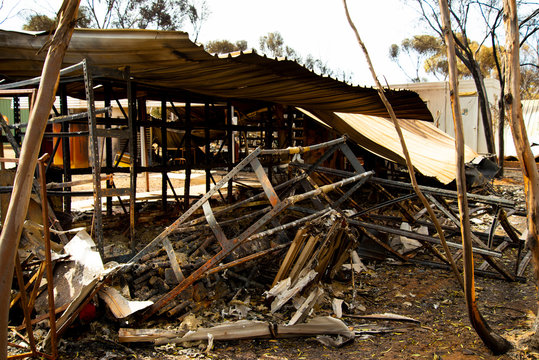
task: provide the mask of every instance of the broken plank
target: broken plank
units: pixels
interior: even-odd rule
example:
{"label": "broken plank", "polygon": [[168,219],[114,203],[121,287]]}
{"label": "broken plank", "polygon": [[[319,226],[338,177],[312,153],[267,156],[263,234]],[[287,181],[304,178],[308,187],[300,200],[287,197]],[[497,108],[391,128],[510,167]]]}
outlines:
{"label": "broken plank", "polygon": [[122,296],[118,290],[112,287],[105,287],[98,292],[99,296],[108,306],[112,313],[117,319],[121,319],[125,318],[134,313],[147,307],[152,305],[154,303],[151,301],[131,301]]}
{"label": "broken plank", "polygon": [[289,269],[293,262],[296,258],[299,251],[306,237],[305,234],[307,232],[307,228],[303,228],[298,230],[294,239],[283,261],[273,282],[272,287],[276,285],[280,281],[281,281],[283,277],[288,275]]}
{"label": "broken plank", "polygon": [[526,254],[521,261],[518,269],[517,276],[522,277],[532,257],[532,254],[530,249]]}
{"label": "broken plank", "polygon": [[310,236],[298,257],[289,275],[293,283],[299,274],[304,268],[305,264],[311,257],[313,253],[315,247],[319,240],[319,236]]}
{"label": "broken plank", "polygon": [[330,317],[317,317],[307,323],[302,323],[289,326],[285,325],[276,325],[261,321],[247,320],[242,320],[232,323],[221,324],[211,328],[201,328],[195,331],[174,339],[169,338],[157,339],[153,343],[157,345],[172,343],[180,343],[203,340],[207,340],[212,337],[215,340],[232,340],[262,338],[283,338],[307,336],[322,335],[340,335],[350,339],[355,336],[341,320]]}
{"label": "broken plank", "polygon": [[297,282],[293,283],[291,287],[286,289],[277,295],[273,301],[271,305],[271,312],[273,313],[277,311],[293,297],[306,287],[317,275],[316,271],[312,270],[308,271],[305,275],[301,275],[307,270],[305,269],[299,274],[299,278]]}
{"label": "broken plank", "polygon": [[359,315],[351,314],[344,314],[344,316],[354,318],[361,319],[380,320],[397,321],[406,322],[410,322],[420,324],[420,321],[417,320],[409,317],[391,313],[384,313],[380,314]]}
{"label": "broken plank", "polygon": [[298,309],[294,314],[290,320],[287,325],[293,325],[299,322],[303,322],[308,316],[311,310],[316,304],[320,298],[323,293],[323,291],[320,287],[316,286]]}
{"label": "broken plank", "polygon": [[[502,252],[511,244],[507,241],[503,241],[502,243],[498,245],[495,249],[495,251]],[[486,260],[477,268],[480,270],[487,270],[489,266],[489,264]]]}
{"label": "broken plank", "polygon": [[142,329],[120,328],[118,334],[118,339],[120,343],[135,342],[153,342],[157,339],[169,338],[173,338],[184,335],[186,331],[175,331],[159,329]]}

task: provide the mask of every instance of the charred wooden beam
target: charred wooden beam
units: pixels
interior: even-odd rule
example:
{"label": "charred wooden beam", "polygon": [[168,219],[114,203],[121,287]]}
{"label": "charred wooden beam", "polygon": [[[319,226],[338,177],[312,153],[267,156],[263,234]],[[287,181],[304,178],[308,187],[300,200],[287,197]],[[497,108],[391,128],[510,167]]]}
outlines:
{"label": "charred wooden beam", "polygon": [[[415,232],[403,230],[366,222],[349,219],[349,223],[353,225],[357,225],[365,228],[387,233],[403,236],[414,239],[429,242],[435,244],[440,244],[440,239],[429,236],[420,234]],[[479,248],[474,248],[474,252],[478,254],[495,257],[501,257],[501,253],[491,250]],[[448,246],[455,248],[461,249],[462,245],[458,243],[448,242]]]}
{"label": "charred wooden beam", "polygon": [[[497,205],[509,208],[515,208],[515,202],[513,201],[493,196],[489,196],[467,193],[468,200],[480,202],[492,205]],[[369,182],[377,183],[389,187],[407,190],[413,190],[412,185],[409,183],[375,177],[372,177]],[[419,187],[423,192],[455,199],[459,196],[456,191],[421,185]],[[317,167],[315,171],[342,177],[350,177],[353,173],[348,171],[333,169],[322,167]],[[306,169],[310,166],[306,164],[290,163],[290,166]]]}

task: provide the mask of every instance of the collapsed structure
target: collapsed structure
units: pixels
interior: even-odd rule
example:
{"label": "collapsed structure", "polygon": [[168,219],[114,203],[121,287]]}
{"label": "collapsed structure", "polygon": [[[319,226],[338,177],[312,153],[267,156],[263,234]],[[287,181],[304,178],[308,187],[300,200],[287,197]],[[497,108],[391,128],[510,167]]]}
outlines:
{"label": "collapsed structure", "polygon": [[[399,142],[375,89],[351,86],[330,78],[318,76],[288,59],[269,59],[252,52],[213,57],[188,39],[188,34],[179,32],[77,29],[72,38],[60,77],[59,102],[41,148],[51,156],[44,168],[49,195],[63,199],[55,212],[71,213],[71,198],[90,194],[74,191],[73,175],[92,174],[94,207],[90,229],[99,253],[94,252],[92,238],[80,232],[72,245],[62,227],[70,224],[53,221],[59,253],[63,246],[73,263],[62,271],[84,274],[64,286],[75,289],[50,315],[59,310],[58,333],[62,334],[98,293],[117,318],[136,318],[139,323],[156,315],[183,313],[192,302],[194,285],[212,275],[277,253],[278,269],[271,280],[272,313],[302,292],[305,296],[290,320],[289,326],[306,321],[320,294],[319,280],[334,278],[350,257],[352,272],[361,265],[357,254],[375,258],[393,257],[402,262],[415,261],[410,254],[422,251],[437,259],[436,266],[447,266],[447,258],[436,248],[440,240],[433,235],[433,225],[422,217],[425,212],[414,204],[410,185],[403,180],[406,174],[395,170],[390,162],[403,163]],[[48,35],[0,31],[0,76],[0,96],[13,98],[13,119],[1,119],[4,138],[16,153],[26,126],[20,113],[21,99],[27,98],[31,107],[44,57],[37,52],[44,46]],[[446,185],[455,178],[454,140],[431,125],[432,116],[415,92],[386,89],[386,94],[400,120],[416,170]],[[469,194],[479,213],[492,215],[488,231],[475,231],[476,254],[486,259],[479,272],[513,281],[520,277],[530,259],[521,257],[522,242],[506,217],[521,214],[512,201],[490,196]],[[137,175],[152,172],[161,174],[161,206],[165,213],[170,208],[168,187],[177,204],[178,218],[146,244],[135,231],[141,203],[137,201]],[[103,231],[103,204],[109,217],[121,208],[129,220],[130,251],[122,255],[104,250],[115,246]],[[450,237],[458,234],[459,222],[453,211],[456,192],[426,185],[422,189],[447,223],[444,228]],[[37,299],[43,269],[39,252],[28,252],[18,273],[22,285],[24,272],[33,276],[34,288],[27,301],[23,291],[17,291],[26,311],[27,330],[30,335],[30,311]],[[186,334],[141,333],[124,328],[120,337],[168,341]],[[175,170],[185,173],[183,194],[177,194],[169,178]],[[191,175],[196,168],[204,170],[204,191],[193,191]],[[501,261],[505,248],[519,248],[514,270]],[[133,299],[125,299],[108,281],[128,282]],[[69,110],[68,96],[86,101],[86,111],[77,114]],[[113,186],[114,173],[129,173],[129,184],[124,189]],[[32,244],[40,244],[40,233],[35,229],[24,234]],[[252,181],[238,192],[239,175],[247,173]],[[121,262],[106,270],[101,261],[113,258]],[[479,157],[470,148],[465,155],[467,162]],[[73,248],[83,248],[90,256],[81,258]],[[459,255],[460,242],[451,240],[450,245]],[[238,274],[246,284],[253,282],[252,277]],[[337,334],[354,338],[343,327]],[[400,244],[388,241],[389,236],[398,236]],[[225,173],[217,180],[216,169]],[[500,225],[506,234],[495,232]]]}

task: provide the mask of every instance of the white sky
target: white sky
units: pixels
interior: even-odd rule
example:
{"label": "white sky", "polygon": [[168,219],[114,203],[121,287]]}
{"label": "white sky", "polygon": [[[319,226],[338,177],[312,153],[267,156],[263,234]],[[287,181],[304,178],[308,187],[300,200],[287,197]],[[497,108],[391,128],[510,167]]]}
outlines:
{"label": "white sky", "polygon": [[[353,83],[360,85],[372,85],[373,81],[355,37],[345,17],[342,0],[274,0],[270,1],[250,0],[206,0],[211,13],[207,21],[202,27],[198,41],[204,43],[210,40],[225,39],[232,41],[247,40],[249,48],[258,48],[260,37],[270,32],[279,31],[283,37],[285,44],[296,50],[302,56],[309,54],[326,62],[330,68],[344,71],[348,74],[353,73]],[[380,81],[384,83],[394,84],[407,82],[407,78],[397,66],[388,57],[389,48],[392,43],[400,44],[401,40],[416,34],[425,33],[425,28],[420,25],[415,11],[403,5],[401,0],[349,0],[348,4],[352,18],[369,52]],[[62,0],[20,0],[11,15],[0,27],[11,30],[20,30],[25,21],[22,17],[13,14],[22,9],[30,9],[52,17],[60,6]],[[5,1],[4,8],[0,10],[0,20],[5,18],[12,5]],[[186,24],[186,31],[190,31]]]}

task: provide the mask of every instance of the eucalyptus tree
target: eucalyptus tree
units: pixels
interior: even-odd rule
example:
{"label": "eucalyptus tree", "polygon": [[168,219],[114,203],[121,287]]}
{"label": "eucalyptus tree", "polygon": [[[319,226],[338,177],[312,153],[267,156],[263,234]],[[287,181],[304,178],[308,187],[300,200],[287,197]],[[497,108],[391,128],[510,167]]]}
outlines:
{"label": "eucalyptus tree", "polygon": [[209,14],[209,10],[205,0],[84,0],[83,4],[88,11],[92,26],[99,29],[114,28],[123,28],[128,29],[132,28],[166,30],[179,30],[183,28],[186,20],[190,22],[193,28],[193,34],[196,40],[200,31],[202,24],[206,21]]}

